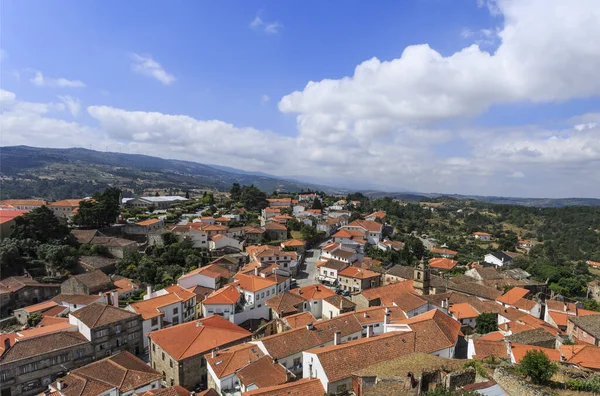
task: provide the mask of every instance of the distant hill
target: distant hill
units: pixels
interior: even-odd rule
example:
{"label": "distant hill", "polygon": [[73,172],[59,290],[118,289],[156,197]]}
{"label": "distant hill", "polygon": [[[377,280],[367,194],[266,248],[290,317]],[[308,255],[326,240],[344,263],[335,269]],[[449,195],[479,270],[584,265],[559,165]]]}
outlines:
{"label": "distant hill", "polygon": [[216,167],[188,161],[172,160],[143,155],[103,152],[80,148],[58,149],[23,146],[0,147],[0,174],[3,178],[1,195],[3,199],[10,198],[44,197],[50,199],[59,199],[91,195],[109,185],[114,185],[139,194],[145,188],[155,188],[179,190],[196,189],[214,189],[222,191],[229,190],[232,183],[237,182],[243,185],[253,184],[262,190],[269,193],[277,189],[294,192],[311,189],[332,192],[345,192],[341,190],[308,183],[286,180],[264,174],[249,172],[228,167]]}

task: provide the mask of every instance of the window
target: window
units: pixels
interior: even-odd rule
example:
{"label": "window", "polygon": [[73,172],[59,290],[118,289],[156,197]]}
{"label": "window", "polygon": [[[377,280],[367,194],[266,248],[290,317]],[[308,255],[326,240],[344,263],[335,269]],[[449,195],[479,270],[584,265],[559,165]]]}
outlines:
{"label": "window", "polygon": [[179,317],[174,317],[173,320],[173,325],[175,325],[179,324]]}
{"label": "window", "polygon": [[262,304],[258,304],[258,307],[256,308],[261,308],[262,306]]}
{"label": "window", "polygon": [[115,329],[117,334],[121,332],[122,325],[121,327],[121,325],[117,325]]}
{"label": "window", "polygon": [[265,293],[263,291],[261,294],[261,299],[265,297]]}
{"label": "window", "polygon": [[7,370],[0,372],[0,381],[7,381],[10,377],[9,371]]}
{"label": "window", "polygon": [[104,329],[96,332],[96,337],[100,338],[103,337],[107,336],[109,331],[107,330],[109,329]]}
{"label": "window", "polygon": [[22,373],[20,374],[24,374],[37,370],[39,367],[39,362],[34,362],[20,366],[19,371]]}
{"label": "window", "polygon": [[152,318],[151,322],[151,326],[155,326],[158,325],[158,318],[154,317],[156,318]]}
{"label": "window", "polygon": [[174,360],[170,359],[170,367],[173,368],[173,361]]}
{"label": "window", "polygon": [[162,359],[164,362],[165,358],[165,354],[166,353],[162,352]]}
{"label": "window", "polygon": [[155,344],[152,344],[152,351],[155,352],[156,351]]}
{"label": "window", "polygon": [[270,295],[270,291],[268,290],[267,289],[266,296],[268,297]]}
{"label": "window", "polygon": [[178,307],[175,307],[173,310],[173,315],[177,315],[178,313]]}

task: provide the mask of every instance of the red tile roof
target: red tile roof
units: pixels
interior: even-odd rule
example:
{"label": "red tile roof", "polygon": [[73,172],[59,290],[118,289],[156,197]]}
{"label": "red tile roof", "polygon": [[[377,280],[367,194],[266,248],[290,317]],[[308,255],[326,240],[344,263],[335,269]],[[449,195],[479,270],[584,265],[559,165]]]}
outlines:
{"label": "red tile roof", "polygon": [[522,299],[528,294],[529,294],[529,290],[518,287],[514,287],[504,294],[496,299],[499,302],[504,303],[510,305],[515,305],[518,301]]}
{"label": "red tile roof", "polygon": [[104,326],[122,321],[123,320],[132,319],[139,316],[137,314],[132,312],[99,302],[95,302],[74,312],[71,312],[70,315],[76,318],[91,329]]}
{"label": "red tile roof", "polygon": [[205,305],[212,305],[216,304],[218,305],[225,304],[232,305],[237,303],[241,296],[241,294],[234,285],[229,284],[222,288],[215,291],[206,297],[202,302]]}
{"label": "red tile roof", "polygon": [[241,341],[251,336],[251,333],[240,327],[217,315],[155,331],[149,333],[149,338],[177,361],[193,356],[206,353],[215,348],[237,341]]}
{"label": "red tile roof", "polygon": [[222,378],[232,374],[251,363],[256,361],[265,355],[256,344],[247,343],[216,351],[214,358],[212,353],[208,353],[204,356],[208,365],[210,365],[217,378]]}
{"label": "red tile roof", "polygon": [[521,362],[521,361],[525,356],[527,352],[534,350],[538,350],[544,352],[550,360],[560,362],[560,351],[553,349],[536,346],[522,344],[518,344],[512,343],[512,354],[517,364]]}
{"label": "red tile roof", "polygon": [[369,301],[380,299],[382,305],[389,306],[393,306],[393,299],[405,292],[414,292],[413,283],[412,279],[405,281],[399,282],[384,286],[363,290],[361,294]]}
{"label": "red tile roof", "polygon": [[476,318],[480,314],[468,303],[458,303],[460,304],[455,304],[450,307],[449,310],[457,320],[464,319],[469,319]]}
{"label": "red tile roof", "polygon": [[415,309],[427,304],[428,302],[422,298],[412,293],[405,292],[393,299],[393,304],[401,309],[406,313],[407,313]]}
{"label": "red tile roof", "polygon": [[380,277],[381,274],[369,270],[352,266],[347,268],[346,268],[338,273],[338,276],[342,276],[351,278],[360,279],[364,279],[375,278]]}
{"label": "red tile roof", "polygon": [[364,220],[355,220],[347,225],[342,227],[343,228],[359,227],[364,229],[369,232],[377,233],[381,233],[383,225],[374,221]]}
{"label": "red tile roof", "polygon": [[299,295],[305,299],[308,300],[323,299],[335,295],[335,292],[328,288],[322,285],[314,284],[303,287],[290,290],[290,292]]}
{"label": "red tile roof", "polygon": [[300,327],[304,327],[310,323],[312,323],[316,320],[313,315],[309,311],[300,313],[284,317],[283,319],[288,325],[292,329]]}
{"label": "red tile roof", "polygon": [[238,371],[237,370],[237,375],[241,382],[246,388],[252,385],[262,388],[286,383],[288,378],[287,371],[281,364],[275,363],[270,356],[264,356],[252,363],[247,365]]}
{"label": "red tile roof", "polygon": [[448,255],[453,256],[457,255],[459,253],[457,252],[449,249],[439,248],[433,248],[429,250],[431,253]]}
{"label": "red tile roof", "polygon": [[444,269],[448,270],[454,268],[458,263],[458,261],[447,258],[433,258],[428,261],[431,268]]}
{"label": "red tile roof", "polygon": [[278,283],[268,278],[264,278],[260,276],[239,273],[234,276],[234,282],[239,285],[241,289],[248,291],[255,292],[274,286]]}
{"label": "red tile roof", "polygon": [[313,379],[305,378],[297,381],[275,386],[261,388],[243,393],[242,396],[323,396],[325,391],[320,380],[318,379]]}
{"label": "red tile roof", "polygon": [[148,219],[137,223],[136,224],[140,226],[147,226],[159,223],[162,221],[158,219]]}

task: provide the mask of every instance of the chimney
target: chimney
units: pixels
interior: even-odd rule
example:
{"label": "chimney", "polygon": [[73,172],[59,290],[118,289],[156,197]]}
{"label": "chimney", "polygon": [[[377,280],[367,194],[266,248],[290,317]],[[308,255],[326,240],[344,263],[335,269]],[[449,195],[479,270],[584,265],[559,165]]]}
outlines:
{"label": "chimney", "polygon": [[442,306],[443,309],[447,309],[448,307],[448,298],[444,298],[441,302]]}
{"label": "chimney", "polygon": [[119,308],[119,300],[118,293],[117,291],[113,291],[111,294],[112,298],[112,302],[115,307]]}
{"label": "chimney", "polygon": [[211,355],[212,358],[216,358],[217,354],[217,353],[216,349],[213,349]]}
{"label": "chimney", "polygon": [[386,315],[389,314],[389,307],[385,307],[385,313]]}
{"label": "chimney", "polygon": [[567,302],[564,302],[564,312],[568,312],[568,306]]}
{"label": "chimney", "polygon": [[389,325],[389,318],[390,314],[388,313],[387,312],[384,316],[384,325]]}
{"label": "chimney", "polygon": [[259,275],[258,267],[255,267],[254,270],[254,275],[257,276]]}
{"label": "chimney", "polygon": [[279,313],[279,319],[282,319],[284,316],[284,312],[282,309]]}
{"label": "chimney", "polygon": [[61,379],[57,379],[56,383],[57,387],[56,387],[58,391],[61,391],[63,388],[63,380]]}
{"label": "chimney", "polygon": [[366,312],[363,313],[364,318],[367,318],[368,317],[368,313]]}
{"label": "chimney", "polygon": [[333,317],[333,311],[329,311],[329,319],[332,319]]}
{"label": "chimney", "polygon": [[318,291],[319,291],[319,286],[317,283],[315,286],[315,290]]}
{"label": "chimney", "polygon": [[334,345],[340,345],[341,343],[341,331],[336,331],[334,334]]}
{"label": "chimney", "polygon": [[306,325],[307,330],[313,330],[314,328],[313,323],[311,322]]}
{"label": "chimney", "polygon": [[10,349],[11,345],[10,340],[7,336],[7,338],[5,338],[4,343],[4,352],[6,352]]}
{"label": "chimney", "polygon": [[197,320],[196,327],[198,327],[202,326],[202,324],[201,320]]}
{"label": "chimney", "polygon": [[152,293],[152,289],[151,285],[147,285],[146,288],[146,295],[147,295],[149,299],[151,294]]}
{"label": "chimney", "polygon": [[373,336],[373,327],[371,326],[367,326],[367,333],[366,337],[369,338]]}

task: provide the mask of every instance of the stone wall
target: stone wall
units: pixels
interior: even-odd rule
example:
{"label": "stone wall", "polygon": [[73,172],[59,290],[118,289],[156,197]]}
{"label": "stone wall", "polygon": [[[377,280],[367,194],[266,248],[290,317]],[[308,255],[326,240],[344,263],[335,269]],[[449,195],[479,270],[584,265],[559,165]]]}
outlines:
{"label": "stone wall", "polygon": [[461,370],[452,372],[447,375],[444,382],[447,389],[454,390],[473,383],[475,382],[476,374],[475,369],[471,368]]}
{"label": "stone wall", "polygon": [[499,385],[511,396],[549,396],[553,394],[546,390],[537,388],[526,381],[508,373],[503,367],[499,367],[494,370],[493,378],[496,382]]}

